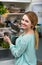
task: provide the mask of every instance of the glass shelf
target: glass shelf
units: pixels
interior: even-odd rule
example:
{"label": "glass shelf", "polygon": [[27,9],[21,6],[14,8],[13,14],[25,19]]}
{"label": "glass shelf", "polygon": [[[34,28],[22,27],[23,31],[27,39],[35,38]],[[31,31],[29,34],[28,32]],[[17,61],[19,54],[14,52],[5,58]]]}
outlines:
{"label": "glass shelf", "polygon": [[8,1],[4,0],[0,0],[2,2],[18,2],[29,3],[32,1],[30,0],[6,0]]}
{"label": "glass shelf", "polygon": [[23,15],[25,13],[7,13],[7,15]]}
{"label": "glass shelf", "polygon": [[4,48],[0,47],[0,50],[5,50],[9,48]]}

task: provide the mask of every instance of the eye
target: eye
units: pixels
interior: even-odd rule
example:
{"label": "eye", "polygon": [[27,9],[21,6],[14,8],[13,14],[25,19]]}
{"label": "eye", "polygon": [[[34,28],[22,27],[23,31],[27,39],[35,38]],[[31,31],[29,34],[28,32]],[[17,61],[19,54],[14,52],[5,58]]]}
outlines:
{"label": "eye", "polygon": [[28,23],[28,20],[26,20],[24,21]]}
{"label": "eye", "polygon": [[24,21],[24,19],[20,19],[23,21]]}
{"label": "eye", "polygon": [[28,20],[20,19],[23,21],[27,22],[28,24]]}

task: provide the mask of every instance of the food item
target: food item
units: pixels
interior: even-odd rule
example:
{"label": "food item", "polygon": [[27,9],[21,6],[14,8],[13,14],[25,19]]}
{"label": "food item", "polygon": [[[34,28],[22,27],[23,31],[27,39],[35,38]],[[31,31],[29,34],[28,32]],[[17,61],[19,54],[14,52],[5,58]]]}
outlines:
{"label": "food item", "polygon": [[5,48],[9,48],[9,44],[3,41],[1,44],[1,47]]}

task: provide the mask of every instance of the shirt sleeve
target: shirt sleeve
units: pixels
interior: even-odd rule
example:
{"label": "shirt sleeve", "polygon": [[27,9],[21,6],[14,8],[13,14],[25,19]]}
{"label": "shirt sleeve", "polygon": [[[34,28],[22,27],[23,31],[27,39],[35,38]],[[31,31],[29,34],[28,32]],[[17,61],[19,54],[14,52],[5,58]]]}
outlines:
{"label": "shirt sleeve", "polygon": [[17,44],[19,45],[16,45],[10,44],[10,47],[11,53],[14,55],[12,56],[19,57],[23,54],[27,47],[27,40],[25,39],[21,39],[23,40],[19,40],[21,41]]}

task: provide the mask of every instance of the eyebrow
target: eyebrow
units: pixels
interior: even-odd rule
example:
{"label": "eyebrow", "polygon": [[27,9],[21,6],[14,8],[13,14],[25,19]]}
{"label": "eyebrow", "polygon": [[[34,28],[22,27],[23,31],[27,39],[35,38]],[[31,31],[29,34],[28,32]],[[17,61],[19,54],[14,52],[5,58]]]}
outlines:
{"label": "eyebrow", "polygon": [[[24,21],[28,22],[28,20],[26,20]],[[22,20],[24,20],[23,17]]]}

